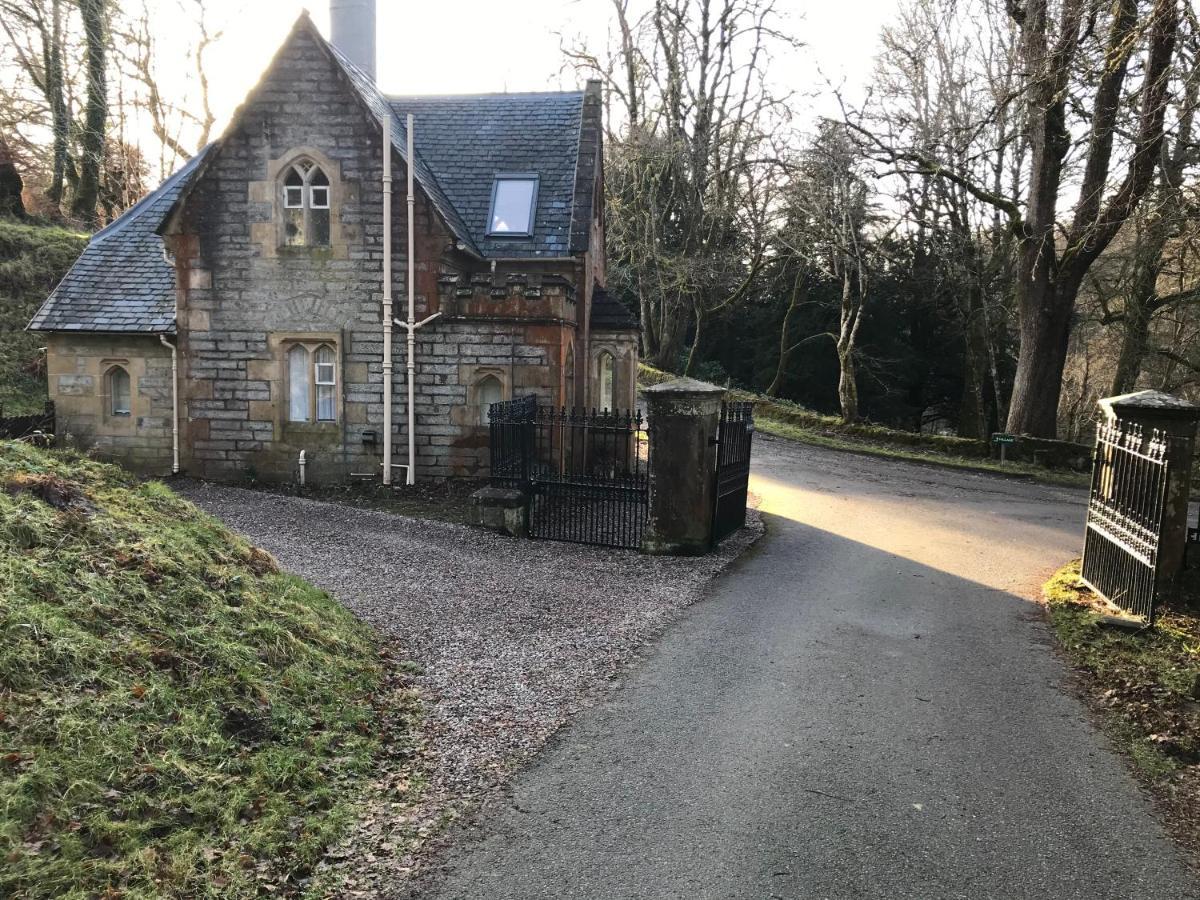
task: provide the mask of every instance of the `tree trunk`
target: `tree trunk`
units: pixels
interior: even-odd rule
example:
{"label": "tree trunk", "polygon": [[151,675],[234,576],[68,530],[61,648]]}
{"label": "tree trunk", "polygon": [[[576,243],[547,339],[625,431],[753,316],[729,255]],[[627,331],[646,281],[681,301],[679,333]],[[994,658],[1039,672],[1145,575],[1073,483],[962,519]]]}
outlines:
{"label": "tree trunk", "polygon": [[856,377],[856,369],[853,350],[844,351],[840,346],[838,351],[839,369],[838,396],[843,422],[852,423],[859,420],[859,410]]}
{"label": "tree trunk", "polygon": [[[862,297],[856,298],[854,289],[855,273],[849,263],[843,266],[843,280],[840,330],[836,346],[839,363],[838,395],[843,421],[849,423],[859,421],[859,408],[856,375],[855,350],[857,334],[861,319]],[[857,272],[861,292],[862,276]]]}
{"label": "tree trunk", "polygon": [[1018,301],[1020,312],[1020,348],[1007,425],[1008,432],[1052,439],[1057,432],[1057,415],[1063,375],[1069,344],[1071,318],[1077,287],[1056,285],[1046,280],[1030,281],[1023,279],[1018,286]]}
{"label": "tree trunk", "polygon": [[770,385],[766,390],[766,396],[776,397],[782,388],[792,348],[788,344],[791,322],[798,307],[798,300],[803,282],[803,276],[798,276],[794,284],[789,303],[781,326],[779,355],[774,377]]}
{"label": "tree trunk", "polygon": [[1149,339],[1149,330],[1152,313],[1152,304],[1143,297],[1139,297],[1136,301],[1130,300],[1125,308],[1119,355],[1110,391],[1111,395],[1125,394],[1133,391],[1141,371],[1142,364],[1148,351]]}
{"label": "tree trunk", "polygon": [[53,162],[51,183],[46,196],[58,207],[63,200],[65,176],[67,165],[69,133],[69,117],[64,90],[63,59],[64,25],[62,8],[64,0],[52,0],[51,15],[51,29],[45,52],[45,94],[50,107],[53,139]]}
{"label": "tree trunk", "polygon": [[78,0],[86,39],[87,97],[84,128],[80,143],[81,151],[78,183],[72,205],[72,215],[89,226],[95,226],[97,219],[97,210],[106,136],[107,104],[105,27],[107,15],[106,0]]}

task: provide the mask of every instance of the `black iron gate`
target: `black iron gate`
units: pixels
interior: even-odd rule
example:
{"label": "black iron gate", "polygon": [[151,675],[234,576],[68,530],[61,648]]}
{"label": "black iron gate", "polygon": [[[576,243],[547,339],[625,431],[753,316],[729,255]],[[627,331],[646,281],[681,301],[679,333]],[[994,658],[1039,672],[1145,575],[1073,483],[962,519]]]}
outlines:
{"label": "black iron gate", "polygon": [[714,546],[727,536],[745,525],[752,438],[754,430],[753,404],[748,402],[725,402],[722,406],[718,428],[712,540]]}
{"label": "black iron gate", "polygon": [[532,396],[492,405],[489,411],[492,481],[524,489],[527,497],[530,537],[637,550],[641,544],[648,512],[648,443],[640,412],[618,412],[559,408],[541,405]]}
{"label": "black iron gate", "polygon": [[1098,427],[1081,576],[1092,589],[1125,611],[1153,623],[1159,584],[1158,549],[1165,514],[1170,438],[1156,429],[1147,433],[1139,426],[1118,420]]}

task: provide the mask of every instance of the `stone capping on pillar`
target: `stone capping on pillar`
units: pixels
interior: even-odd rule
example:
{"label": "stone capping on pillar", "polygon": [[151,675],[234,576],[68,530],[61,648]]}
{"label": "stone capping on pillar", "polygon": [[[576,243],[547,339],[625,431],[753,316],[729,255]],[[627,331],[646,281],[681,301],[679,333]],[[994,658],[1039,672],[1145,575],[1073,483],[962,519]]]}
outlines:
{"label": "stone capping on pillar", "polygon": [[650,438],[648,519],[642,552],[664,555],[700,555],[710,551],[715,487],[716,441],[721,402],[726,392],[723,388],[686,377],[645,388],[641,393],[646,403]]}
{"label": "stone capping on pillar", "polygon": [[1141,426],[1148,440],[1151,430],[1158,430],[1168,438],[1166,507],[1159,539],[1158,555],[1159,599],[1164,601],[1174,595],[1186,556],[1191,474],[1195,450],[1197,424],[1200,419],[1200,405],[1170,394],[1153,390],[1144,390],[1099,400],[1098,404],[1109,421],[1117,420]]}

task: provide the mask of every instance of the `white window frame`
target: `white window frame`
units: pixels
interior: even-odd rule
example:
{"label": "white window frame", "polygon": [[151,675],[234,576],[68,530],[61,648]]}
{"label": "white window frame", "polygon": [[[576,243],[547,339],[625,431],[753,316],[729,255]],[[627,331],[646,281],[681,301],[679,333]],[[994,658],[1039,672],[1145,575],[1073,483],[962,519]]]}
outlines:
{"label": "white window frame", "polygon": [[[337,345],[329,340],[289,340],[282,345],[287,384],[287,402],[286,421],[291,424],[304,424],[333,425],[339,422],[339,358]],[[293,378],[292,356],[298,350],[304,353],[304,394],[305,418],[295,418],[292,406]],[[321,417],[321,388],[328,388],[332,405],[332,417]],[[322,350],[327,350],[332,356],[332,362],[318,362]],[[322,378],[321,368],[328,368],[328,378]]]}

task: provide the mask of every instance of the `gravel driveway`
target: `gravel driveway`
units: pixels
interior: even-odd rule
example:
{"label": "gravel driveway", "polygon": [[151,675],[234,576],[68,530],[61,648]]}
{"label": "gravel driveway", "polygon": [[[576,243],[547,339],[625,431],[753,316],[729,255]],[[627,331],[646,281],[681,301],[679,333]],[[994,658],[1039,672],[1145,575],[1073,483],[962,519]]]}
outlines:
{"label": "gravel driveway", "polygon": [[390,889],[417,864],[406,848],[415,834],[424,837],[439,830],[437,826],[507,778],[573,714],[615,679],[631,656],[704,592],[705,586],[762,533],[761,521],[752,512],[753,526],[725,541],[718,553],[699,559],[657,558],[562,543],[521,541],[461,526],[404,518],[383,512],[223,486],[187,482],[179,492],[275,556],[283,567],[326,589],[357,614],[397,640],[402,654],[422,667],[414,682],[424,702],[425,785],[414,808],[400,803],[368,820],[336,855],[347,858],[345,896]]}

